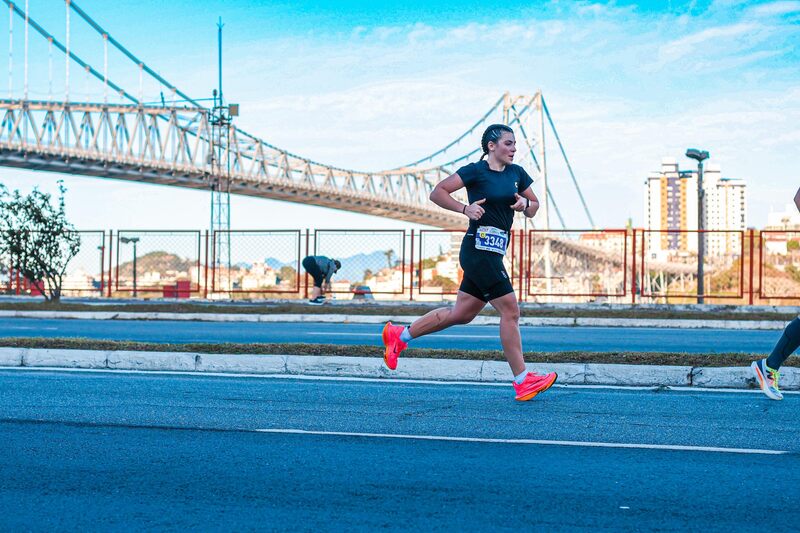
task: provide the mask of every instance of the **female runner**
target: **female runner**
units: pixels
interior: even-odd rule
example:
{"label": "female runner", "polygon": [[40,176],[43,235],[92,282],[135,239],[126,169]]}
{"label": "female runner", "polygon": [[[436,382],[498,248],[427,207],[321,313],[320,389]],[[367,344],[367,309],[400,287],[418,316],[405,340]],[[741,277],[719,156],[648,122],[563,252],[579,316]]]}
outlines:
{"label": "female runner", "polygon": [[[459,258],[464,274],[454,307],[444,307],[433,310],[406,327],[387,323],[383,329],[384,359],[387,366],[393,370],[397,367],[398,357],[411,340],[442,330],[454,324],[468,324],[489,303],[500,313],[500,337],[504,353],[513,373],[517,401],[528,400],[549,388],[558,378],[554,371],[543,375],[527,371],[523,357],[519,327],[519,306],[507,272],[503,263],[515,212],[521,212],[532,218],[539,208],[539,202],[531,188],[532,180],[523,168],[513,163],[516,147],[514,131],[506,125],[497,124],[488,127],[481,138],[483,154],[479,161],[465,166],[439,183],[430,194],[430,199],[440,207],[463,214],[469,219],[469,226],[462,242]],[[465,205],[453,198],[451,194],[466,186],[469,204]]]}

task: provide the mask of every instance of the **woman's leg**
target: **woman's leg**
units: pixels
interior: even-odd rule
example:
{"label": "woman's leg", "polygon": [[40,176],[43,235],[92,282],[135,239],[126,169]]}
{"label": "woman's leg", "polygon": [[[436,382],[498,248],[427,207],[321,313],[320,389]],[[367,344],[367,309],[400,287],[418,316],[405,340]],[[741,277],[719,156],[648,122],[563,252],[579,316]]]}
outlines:
{"label": "woman's leg", "polygon": [[800,345],[800,318],[794,318],[785,328],[781,337],[775,346],[772,352],[766,361],[768,367],[774,370],[778,370],[785,361]]}
{"label": "woman's leg", "polygon": [[500,314],[500,334],[501,342],[505,356],[515,376],[518,376],[526,370],[525,364],[522,352],[521,338],[519,328],[519,319],[520,313],[518,304],[515,293],[512,292],[500,297],[493,299],[489,302]]}
{"label": "woman's leg", "polygon": [[440,331],[452,325],[459,324],[466,324],[472,321],[477,314],[483,309],[486,304],[485,302],[463,291],[459,291],[457,295],[457,299],[454,307],[439,308],[429,312],[412,323],[409,327],[409,332],[414,339],[435,332]]}

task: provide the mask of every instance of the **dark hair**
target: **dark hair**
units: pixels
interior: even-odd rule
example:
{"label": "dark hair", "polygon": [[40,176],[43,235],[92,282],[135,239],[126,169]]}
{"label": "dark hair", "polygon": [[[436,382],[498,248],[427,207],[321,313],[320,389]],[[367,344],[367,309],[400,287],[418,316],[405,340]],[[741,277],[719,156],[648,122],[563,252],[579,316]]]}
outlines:
{"label": "dark hair", "polygon": [[337,271],[341,269],[341,262],[338,260],[333,260],[334,264],[337,270]]}
{"label": "dark hair", "polygon": [[482,160],[489,152],[488,146],[489,142],[497,143],[504,133],[514,133],[512,128],[503,124],[492,124],[484,132],[481,139],[481,147],[483,152],[480,159]]}

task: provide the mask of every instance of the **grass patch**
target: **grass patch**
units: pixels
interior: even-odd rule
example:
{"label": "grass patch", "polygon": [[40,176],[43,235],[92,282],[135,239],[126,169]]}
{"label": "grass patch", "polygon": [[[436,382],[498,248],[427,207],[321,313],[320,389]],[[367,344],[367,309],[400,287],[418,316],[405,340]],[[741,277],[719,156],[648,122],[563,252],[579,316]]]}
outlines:
{"label": "grass patch", "polygon": [[[309,314],[387,315],[418,316],[438,307],[454,305],[450,303],[413,304],[395,305],[389,303],[373,304],[336,302],[322,306],[310,306],[303,303],[290,303],[284,302],[244,304],[225,304],[200,302],[184,303],[163,302],[151,303],[116,303],[98,299],[98,304],[72,303],[66,302],[56,303],[39,301],[23,302],[0,302],[0,310],[41,311],[135,312],[247,314]],[[797,313],[781,313],[770,311],[737,312],[733,310],[701,311],[642,307],[614,309],[605,308],[591,309],[573,309],[522,303],[520,316],[527,317],[609,318],[670,319],[731,320],[772,320],[789,321],[796,317]],[[480,315],[489,316],[498,316],[495,310],[488,306]]]}
{"label": "grass patch", "polygon": [[[382,349],[376,346],[358,345],[337,345],[294,343],[191,343],[169,344],[72,338],[0,338],[0,347],[40,348],[86,350],[121,351],[183,352],[217,354],[252,354],[309,355],[382,357]],[[707,354],[660,352],[586,352],[564,351],[560,352],[525,352],[525,361],[539,363],[593,363],[722,367],[749,366],[750,362],[764,355],[739,353]],[[442,359],[506,361],[500,350],[412,349],[405,351],[403,357]],[[800,367],[800,357],[789,357],[784,366]]]}

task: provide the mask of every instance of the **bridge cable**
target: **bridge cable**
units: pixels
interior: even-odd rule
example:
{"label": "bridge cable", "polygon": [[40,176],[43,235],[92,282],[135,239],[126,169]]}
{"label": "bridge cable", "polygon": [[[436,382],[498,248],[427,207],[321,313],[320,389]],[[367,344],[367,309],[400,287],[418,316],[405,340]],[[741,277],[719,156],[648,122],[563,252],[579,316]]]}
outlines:
{"label": "bridge cable", "polygon": [[557,132],[553,121],[548,109],[542,96],[542,106],[558,144],[563,157],[567,166],[570,175],[576,189],[585,212],[593,229],[597,227],[596,226],[591,215],[575,176]]}
{"label": "bridge cable", "polygon": [[[520,130],[528,148],[528,152],[534,163],[537,170],[541,173],[541,168],[535,155],[532,144],[523,126],[520,117],[522,113],[518,113],[516,107],[512,104],[511,109],[515,115],[515,120],[511,121],[511,124],[518,122]],[[553,206],[559,221],[563,229],[566,229],[566,225],[551,191],[549,186],[546,191],[547,198],[549,199]]]}
{"label": "bridge cable", "polygon": [[[519,127],[528,147],[530,155],[536,167],[537,171],[541,173],[541,167],[535,154],[531,143],[526,132],[521,119],[521,115],[525,112],[525,108],[520,112],[517,111],[515,106],[512,104],[511,108],[514,112],[516,118],[510,124],[519,123]],[[526,106],[527,109],[529,106]]]}
{"label": "bridge cable", "polygon": [[404,168],[416,166],[423,162],[428,161],[445,152],[464,139],[464,138],[473,133],[476,128],[486,121],[486,120],[499,106],[504,101],[504,95],[491,107],[491,109],[463,134],[443,148],[434,153],[415,162],[392,169],[390,170],[399,170]]}
{"label": "bridge cable", "polygon": [[94,29],[102,36],[107,36],[108,41],[122,53],[146,72],[171,90],[173,90],[185,100],[197,107],[202,107],[199,103],[175,87],[176,86],[163,78],[130,52],[121,44],[117,41],[105,30],[93,20],[90,16],[77,6],[74,0],[70,0],[69,6]]}
{"label": "bridge cable", "polygon": [[[66,47],[42,27],[33,19],[28,16],[28,22],[37,32],[48,40],[50,44],[54,45],[61,51],[66,54],[77,63],[92,74],[97,79],[103,81],[104,79],[103,75],[96,70],[71,51],[68,53]],[[132,95],[128,93],[123,89],[109,80],[108,85],[115,89],[120,95],[125,97],[137,104],[141,103]],[[18,8],[9,0],[1,0],[13,9],[15,13],[21,17],[25,18],[25,13]]]}

